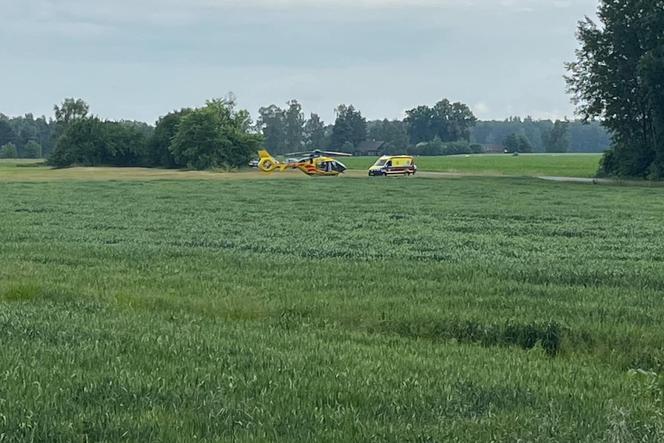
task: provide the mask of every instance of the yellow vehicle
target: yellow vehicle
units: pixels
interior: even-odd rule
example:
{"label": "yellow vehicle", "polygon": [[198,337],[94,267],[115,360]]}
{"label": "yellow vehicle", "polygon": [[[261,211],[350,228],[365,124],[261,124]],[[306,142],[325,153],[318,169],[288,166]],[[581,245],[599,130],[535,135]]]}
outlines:
{"label": "yellow vehicle", "polygon": [[369,168],[369,176],[409,175],[414,175],[418,169],[415,163],[414,157],[403,155],[397,155],[393,156],[383,156],[378,159],[374,165]]}
{"label": "yellow vehicle", "polygon": [[258,152],[259,156],[258,166],[259,170],[266,173],[277,172],[283,172],[289,169],[297,169],[310,176],[337,176],[342,173],[347,169],[345,165],[330,156],[353,156],[350,154],[316,150],[309,152],[294,153],[286,154],[287,156],[306,155],[308,156],[296,161],[292,160],[284,162],[277,161],[267,150],[262,150]]}

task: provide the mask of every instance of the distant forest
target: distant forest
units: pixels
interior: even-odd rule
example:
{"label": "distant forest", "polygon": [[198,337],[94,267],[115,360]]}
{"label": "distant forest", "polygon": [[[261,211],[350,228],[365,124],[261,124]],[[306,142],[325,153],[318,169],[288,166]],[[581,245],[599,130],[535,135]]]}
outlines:
{"label": "distant forest", "polygon": [[[478,121],[471,131],[471,142],[486,145],[504,145],[506,140],[513,134],[523,135],[532,144],[534,152],[546,152],[548,134],[554,129],[555,122],[550,120],[535,120],[529,117],[522,119],[517,116],[500,121]],[[585,123],[578,121],[571,121],[567,124],[568,138],[567,152],[582,153],[600,153],[608,149],[611,144],[611,138],[609,133],[598,120]]]}
{"label": "distant forest", "polygon": [[175,111],[163,116],[154,124],[132,121],[104,121],[90,114],[88,104],[81,100],[69,99],[54,107],[54,116],[49,118],[32,116],[10,117],[0,113],[0,158],[48,158],[51,164],[58,166],[73,164],[96,165],[187,167],[199,169],[223,166],[241,166],[260,146],[278,154],[322,148],[362,155],[375,155],[379,153],[409,153],[415,155],[444,155],[491,152],[603,152],[611,146],[610,135],[599,122],[535,120],[531,118],[512,117],[501,121],[479,121],[467,105],[444,99],[432,106],[422,105],[407,111],[404,120],[366,120],[353,105],[340,105],[335,111],[335,122],[326,124],[317,114],[304,115],[300,102],[291,99],[283,108],[275,105],[260,108],[255,123],[246,110],[236,110],[234,98],[224,100],[212,100],[200,108]]}
{"label": "distant forest", "polygon": [[260,108],[255,123],[247,110],[237,109],[234,98],[209,100],[203,107],[170,112],[153,124],[129,121],[106,121],[89,114],[88,104],[81,100],[67,99],[54,109],[54,118],[26,116],[10,118],[0,113],[0,158],[46,158],[53,166],[98,165],[209,168],[242,166],[262,147],[279,154],[322,148],[362,155],[401,153],[416,155],[447,155],[492,152],[549,152],[604,152],[598,175],[664,180],[664,15],[661,2],[638,2],[631,0],[600,1],[596,22],[588,17],[578,23],[576,60],[566,64],[566,84],[580,120],[536,120],[532,118],[510,117],[503,121],[479,121],[467,105],[443,99],[433,105],[421,105],[407,111],[403,120],[367,120],[354,105],[341,105],[336,108],[334,122],[324,122],[315,112],[306,117],[298,100]]}

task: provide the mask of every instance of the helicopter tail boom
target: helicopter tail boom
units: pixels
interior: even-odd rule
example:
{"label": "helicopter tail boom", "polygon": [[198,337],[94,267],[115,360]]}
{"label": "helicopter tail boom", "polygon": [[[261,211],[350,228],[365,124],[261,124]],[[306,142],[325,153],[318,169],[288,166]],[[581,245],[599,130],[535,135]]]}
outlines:
{"label": "helicopter tail boom", "polygon": [[272,172],[278,169],[280,170],[284,170],[286,165],[282,164],[277,160],[266,150],[262,150],[258,152],[259,156],[259,160],[258,167],[261,171],[266,172]]}

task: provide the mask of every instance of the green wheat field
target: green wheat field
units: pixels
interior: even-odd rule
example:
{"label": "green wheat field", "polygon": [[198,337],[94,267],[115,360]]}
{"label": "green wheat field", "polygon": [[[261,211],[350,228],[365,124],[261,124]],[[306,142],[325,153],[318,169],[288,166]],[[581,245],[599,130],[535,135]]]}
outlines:
{"label": "green wheat field", "polygon": [[[514,156],[507,154],[484,154],[480,155],[467,155],[428,157],[417,157],[416,162],[420,170],[432,172],[442,172],[472,175],[526,176],[545,176],[589,178],[595,175],[599,167],[601,155],[597,154],[522,154],[518,156]],[[367,169],[376,161],[376,157],[355,157],[342,159],[342,162],[352,169]]]}
{"label": "green wheat field", "polygon": [[258,181],[253,173],[205,175],[119,170],[114,179],[110,172],[51,171],[47,168],[4,162],[0,176],[0,442],[224,442],[228,441],[361,442],[535,441],[548,442],[656,442],[664,440],[664,229],[662,187],[554,183],[526,177],[389,178],[346,177],[316,180],[295,174]]}

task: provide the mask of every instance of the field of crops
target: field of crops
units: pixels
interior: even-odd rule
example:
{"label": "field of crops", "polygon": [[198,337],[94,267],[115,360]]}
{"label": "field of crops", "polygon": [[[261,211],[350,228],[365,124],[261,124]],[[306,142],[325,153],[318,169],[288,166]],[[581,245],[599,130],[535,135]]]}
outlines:
{"label": "field of crops", "polygon": [[[524,154],[517,156],[502,154],[482,154],[484,155],[425,157],[417,157],[418,168],[423,171],[459,173],[474,175],[532,176],[588,177],[594,177],[598,170],[601,155],[597,154]],[[355,157],[353,158],[343,159],[344,164],[354,169],[367,169],[376,161],[376,157]]]}
{"label": "field of crops", "polygon": [[662,441],[664,437],[664,329],[664,233],[662,188],[550,183],[534,179],[492,177],[381,179],[358,178],[254,180],[250,174],[234,179],[136,179],[132,180],[44,179],[53,171],[39,170],[0,183],[0,442],[47,441],[395,441]]}

